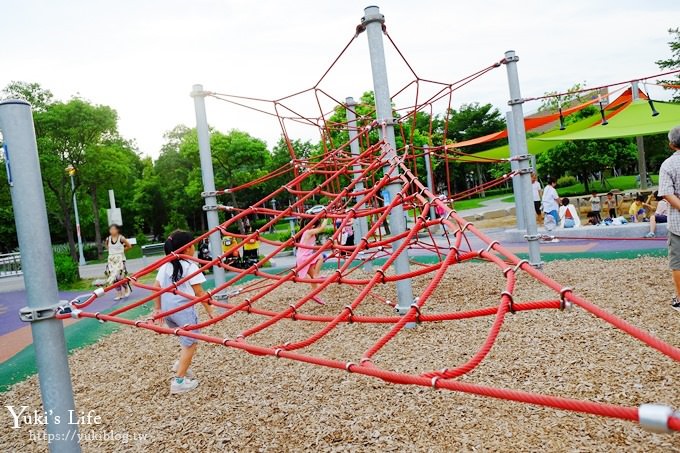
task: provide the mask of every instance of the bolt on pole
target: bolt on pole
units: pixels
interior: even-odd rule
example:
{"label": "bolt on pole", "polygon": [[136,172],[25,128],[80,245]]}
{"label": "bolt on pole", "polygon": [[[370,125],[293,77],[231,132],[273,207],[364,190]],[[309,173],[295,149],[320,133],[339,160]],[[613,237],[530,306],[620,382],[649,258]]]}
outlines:
{"label": "bolt on pole", "polygon": [[[431,155],[429,149],[429,147],[426,143],[423,147],[424,152],[424,156],[426,177],[426,183],[429,191],[434,195],[435,193],[433,181],[432,169],[431,162]],[[430,219],[435,221],[436,217],[435,209],[433,204],[431,204],[429,210]]]}
{"label": "bolt on pole", "polygon": [[[50,237],[43,186],[30,104],[22,100],[9,100],[0,102],[0,128],[3,134],[7,152],[6,164],[13,207],[29,309],[45,309],[57,305],[59,296],[52,257],[53,253]],[[75,412],[75,408],[62,321],[52,316],[31,322],[31,327],[43,407],[47,422],[46,433],[55,439],[49,445],[50,452],[81,452],[78,440],[78,426],[69,424],[71,411]]]}
{"label": "bolt on pole", "polygon": [[542,267],[540,252],[539,237],[533,206],[533,201],[531,177],[532,169],[530,165],[531,158],[528,152],[522,105],[524,101],[521,96],[517,65],[518,58],[512,50],[506,52],[504,61],[507,71],[510,99],[508,103],[511,107],[513,128],[509,126],[508,130],[511,144],[514,140],[516,156],[512,156],[517,160],[520,182],[520,189],[519,194],[521,198],[515,202],[522,206],[525,221],[526,233],[525,237],[528,242],[530,264],[535,267]]}
{"label": "bolt on pole", "polygon": [[[516,220],[517,227],[520,231],[526,229],[525,219],[523,210],[524,206],[522,202],[520,175],[517,175],[512,177],[512,185],[514,197],[515,198]],[[519,156],[518,144],[516,142],[516,134],[511,134],[510,131],[514,129],[514,124],[512,112],[506,112],[506,125],[509,132],[508,134],[510,151],[511,158]],[[516,172],[519,168],[519,162],[516,160],[511,160],[511,170]]]}
{"label": "bolt on pole", "polygon": [[[350,145],[351,154],[354,159],[360,155],[359,142],[357,138],[358,133],[355,108],[357,104],[352,97],[347,97],[345,102],[346,104],[346,115]],[[367,235],[369,229],[367,219],[364,215],[357,219],[356,223],[358,227],[358,237],[363,238]],[[357,162],[353,165],[354,177],[359,177],[363,169],[361,163]],[[360,179],[355,186],[355,191],[364,191],[364,183]],[[372,265],[371,260],[365,260],[363,268],[366,271],[371,271]],[[360,202],[364,197],[357,197],[357,202]]]}
{"label": "bolt on pole", "polygon": [[[201,169],[202,180],[205,192],[214,193],[215,189],[214,172],[210,144],[210,133],[208,125],[205,104],[205,98],[209,92],[204,91],[202,85],[198,84],[193,85],[191,95],[194,100],[196,123]],[[217,200],[215,195],[211,195],[204,198],[206,211],[208,228],[211,230],[219,226],[219,217],[217,209]],[[209,241],[213,260],[221,255],[221,233],[217,230],[210,235]],[[216,265],[212,267],[216,287],[222,285],[225,281],[225,273],[222,267]]]}
{"label": "bolt on pole", "polygon": [[[394,121],[386,67],[383,40],[383,31],[384,17],[377,6],[370,6],[364,9],[365,15],[362,19],[362,23],[365,27],[368,40],[374,89],[377,120],[378,124],[386,124],[384,140],[389,148],[386,158],[388,162],[393,162],[396,157],[396,143],[394,131]],[[398,297],[397,310],[400,314],[405,314],[413,303],[413,292],[410,278],[397,281],[397,293]],[[402,203],[398,203],[391,211],[389,218],[391,233],[396,236],[406,231],[406,223]],[[409,257],[406,249],[397,258],[393,264],[397,275],[409,273]],[[392,201],[400,193],[401,187],[397,182],[387,185],[387,191]],[[393,250],[396,251],[400,247],[402,240],[393,241]],[[394,177],[400,173],[397,167],[392,173]],[[384,171],[388,172],[389,166],[386,166]]]}

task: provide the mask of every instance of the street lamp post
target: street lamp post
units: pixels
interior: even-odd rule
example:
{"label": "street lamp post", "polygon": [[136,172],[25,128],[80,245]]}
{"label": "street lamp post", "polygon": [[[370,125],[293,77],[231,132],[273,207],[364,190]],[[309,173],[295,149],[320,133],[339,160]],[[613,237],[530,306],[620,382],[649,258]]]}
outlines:
{"label": "street lamp post", "polygon": [[83,247],[79,217],[76,194],[75,189],[75,182],[74,177],[77,170],[70,164],[66,169],[66,171],[70,177],[73,200],[74,211],[75,217],[77,238],[79,254],[79,265],[82,266],[86,265],[86,263],[83,252]]}

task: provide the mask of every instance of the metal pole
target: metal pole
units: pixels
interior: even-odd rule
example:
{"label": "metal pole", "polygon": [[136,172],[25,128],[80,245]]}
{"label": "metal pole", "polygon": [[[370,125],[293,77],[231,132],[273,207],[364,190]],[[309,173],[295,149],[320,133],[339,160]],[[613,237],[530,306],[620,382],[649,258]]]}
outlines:
{"label": "metal pole", "polygon": [[520,199],[515,203],[522,204],[527,234],[525,236],[528,242],[530,264],[536,268],[542,265],[540,254],[539,237],[537,229],[536,219],[533,209],[533,200],[531,182],[532,169],[530,165],[531,158],[528,152],[522,105],[524,101],[521,96],[517,65],[518,58],[512,50],[505,53],[505,62],[507,70],[510,99],[509,103],[511,107],[513,127],[508,129],[509,135],[516,145],[516,158],[518,162],[518,169],[520,173]]}
{"label": "metal pole", "polygon": [[[383,44],[383,31],[384,17],[377,6],[370,6],[364,9],[365,15],[362,19],[362,24],[365,26],[368,40],[374,89],[377,121],[379,125],[386,124],[384,139],[388,146],[387,161],[390,162],[396,159],[396,143],[394,131],[394,123]],[[413,303],[413,293],[410,279],[397,280],[397,293],[398,297],[397,310],[400,314],[405,314]],[[406,228],[403,206],[400,202],[390,211],[390,228],[393,235],[398,235],[404,232]],[[395,260],[394,265],[396,274],[404,274],[409,272],[409,255],[405,249]],[[400,183],[393,183],[386,186],[391,200],[395,200],[401,189]],[[400,247],[402,240],[393,241],[393,250],[396,251]],[[397,167],[392,173],[393,177],[400,172]],[[386,166],[386,171],[390,167]]]}
{"label": "metal pole", "polygon": [[[197,84],[193,86],[191,95],[194,99],[198,142],[203,186],[206,193],[204,198],[205,202],[204,210],[206,210],[208,228],[212,230],[220,225],[217,207],[217,200],[215,194],[215,187],[214,174],[210,144],[210,133],[208,125],[205,104],[205,96],[209,93],[204,91],[202,85]],[[215,230],[210,236],[210,247],[214,258],[221,255],[221,236],[219,231]],[[226,281],[225,276],[224,269],[217,265],[212,267],[216,286],[220,286]]]}
{"label": "metal pole", "polygon": [[[352,97],[347,97],[345,102],[347,107],[346,110],[346,115],[350,145],[351,154],[353,158],[360,155],[359,142],[357,138],[358,133],[355,108],[357,104]],[[365,216],[358,217],[355,223],[358,227],[358,234],[354,238],[365,238],[369,229],[367,219]],[[358,177],[363,169],[361,164],[357,162],[353,165],[354,177]],[[366,260],[363,267],[364,271],[371,271],[372,265],[371,260]],[[364,185],[363,181],[358,181],[355,186],[355,190],[360,191],[364,190]],[[364,197],[357,198],[356,202],[360,202]],[[359,242],[355,239],[355,245]]]}
{"label": "metal pole", "polygon": [[[512,178],[512,187],[515,200],[517,229],[522,230],[526,229],[525,217],[523,211],[524,205],[522,202],[520,177],[517,175]],[[509,132],[508,137],[511,157],[520,155],[518,151],[518,145],[516,142],[516,134],[511,134],[510,131],[514,131],[514,124],[512,112],[506,112],[506,124]],[[511,170],[516,172],[519,168],[519,162],[516,160],[511,160]]]}
{"label": "metal pole", "polygon": [[[640,190],[648,190],[647,179],[646,158],[645,154],[644,141],[642,136],[636,136],[636,143],[638,151],[638,163],[640,182]],[[637,81],[632,83],[632,100],[635,101],[639,99],[639,94],[638,83]]]}
{"label": "metal pole", "polygon": [[[424,156],[426,176],[426,183],[429,191],[433,194],[435,194],[433,179],[431,161],[431,155],[429,149],[429,147],[426,143],[423,147],[424,152]],[[434,205],[431,205],[429,210],[430,212],[430,219],[435,220],[436,216]]]}
{"label": "metal pole", "polygon": [[86,263],[83,252],[83,246],[79,216],[76,194],[74,177],[75,173],[75,169],[71,165],[67,169],[68,173],[69,173],[72,191],[72,196],[74,209],[76,228],[78,249],[79,253],[79,266],[83,266],[87,264]]}
{"label": "metal pole", "polygon": [[[67,352],[62,321],[53,317],[59,296],[52,257],[53,253],[51,243],[40,167],[30,105],[22,100],[7,100],[0,102],[0,124],[8,154],[6,164],[11,175],[10,188],[27,296],[28,309],[45,315],[31,323],[31,327],[42,400],[42,408],[46,415],[48,437],[55,439],[48,445],[51,452],[80,452],[78,440],[78,426],[69,423],[71,413],[76,413],[67,357]],[[17,413],[22,409],[16,406]]]}

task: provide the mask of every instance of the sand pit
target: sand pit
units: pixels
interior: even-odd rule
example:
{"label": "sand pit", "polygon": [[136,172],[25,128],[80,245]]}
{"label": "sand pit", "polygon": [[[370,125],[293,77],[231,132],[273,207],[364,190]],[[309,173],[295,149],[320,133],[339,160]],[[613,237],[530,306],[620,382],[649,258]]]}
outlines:
{"label": "sand pit", "polygon": [[[149,435],[145,441],[83,440],[84,451],[389,451],[680,451],[680,434],[660,435],[646,432],[634,423],[419,387],[392,385],[379,380],[271,357],[258,357],[220,346],[201,344],[193,367],[202,383],[196,391],[182,396],[169,396],[170,367],[177,351],[177,338],[126,327],[96,344],[76,352],[70,358],[77,408],[82,411],[94,411],[102,417],[102,424],[83,427],[82,434],[112,432],[121,435]],[[680,407],[680,365],[578,308],[571,311],[543,310],[509,315],[494,348],[480,367],[460,380],[593,401],[635,406],[653,401]],[[617,261],[585,260],[551,262],[545,266],[545,272],[603,307],[673,345],[680,346],[680,315],[668,307],[672,288],[665,259],[643,258]],[[417,373],[458,364],[471,356],[482,342],[492,321],[488,318],[425,324],[404,332],[377,355],[374,362],[383,368]],[[505,283],[500,272],[493,265],[478,263],[451,267],[445,280],[426,307],[428,313],[494,306]],[[324,357],[355,361],[389,326],[352,324],[342,326],[306,351]],[[272,345],[304,338],[319,329],[319,324],[285,320],[251,339],[259,345]],[[10,417],[5,410],[0,427],[0,451],[47,451],[44,443],[31,442],[28,425],[13,431]],[[2,403],[41,408],[35,376],[2,395]],[[323,294],[329,306],[306,305],[305,312],[334,314],[357,293],[347,286],[336,286]],[[261,318],[244,313],[205,330],[210,334],[232,337]],[[515,300],[519,301],[552,297],[549,291],[521,273]],[[281,288],[262,305],[280,310],[298,297],[301,291],[292,284]],[[362,304],[359,314],[389,314],[388,307],[373,299]],[[392,287],[383,287],[381,294],[391,297]],[[418,278],[413,284],[420,289],[427,281]]]}

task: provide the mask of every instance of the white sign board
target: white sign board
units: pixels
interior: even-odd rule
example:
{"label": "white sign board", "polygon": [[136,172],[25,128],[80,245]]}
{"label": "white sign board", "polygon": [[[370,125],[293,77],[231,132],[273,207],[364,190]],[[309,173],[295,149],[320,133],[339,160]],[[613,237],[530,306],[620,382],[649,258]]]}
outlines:
{"label": "white sign board", "polygon": [[107,219],[108,225],[116,224],[117,225],[123,225],[122,216],[120,208],[113,208],[111,209],[107,209]]}

